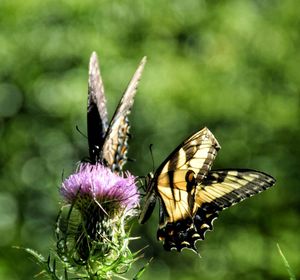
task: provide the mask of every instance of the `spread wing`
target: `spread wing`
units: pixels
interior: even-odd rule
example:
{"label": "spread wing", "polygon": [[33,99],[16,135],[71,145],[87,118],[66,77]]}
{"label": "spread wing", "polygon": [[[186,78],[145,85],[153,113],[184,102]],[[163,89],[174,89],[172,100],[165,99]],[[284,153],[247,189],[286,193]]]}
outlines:
{"label": "spread wing", "polygon": [[117,172],[121,171],[123,166],[127,159],[128,142],[129,132],[129,127],[128,116],[131,112],[131,108],[134,102],[134,97],[136,93],[138,84],[146,62],[146,57],[144,57],[129,84],[116,110],[108,129],[107,130],[102,150],[102,158],[105,164],[112,168],[112,170]]}
{"label": "spread wing", "polygon": [[274,185],[275,179],[269,175],[258,171],[243,169],[245,170],[224,170],[210,171],[202,181],[197,183],[194,196],[194,208],[192,217],[182,220],[177,223],[168,223],[166,226],[159,229],[158,234],[159,239],[163,240],[165,249],[169,250],[175,248],[179,251],[186,247],[196,251],[195,243],[198,239],[203,240],[205,232],[213,228],[212,224],[213,220],[217,218],[220,211],[245,199],[263,191]]}
{"label": "spread wing", "polygon": [[88,138],[90,159],[94,163],[99,160],[100,154],[101,149],[103,145],[105,136],[108,126],[108,122],[106,104],[106,99],[104,93],[104,88],[103,83],[100,72],[97,56],[95,52],[93,52],[90,59],[89,68],[88,94],[87,117],[87,124]]}
{"label": "spread wing", "polygon": [[162,203],[162,209],[160,217],[160,226],[162,227],[168,222],[172,223],[193,216],[194,206],[194,198],[196,187],[196,181],[201,181],[210,169],[214,159],[220,146],[215,138],[208,128],[204,128],[191,136],[176,148],[157,170],[155,174],[154,179],[150,181],[150,184],[147,188],[147,194],[144,207],[141,212],[139,219],[139,223],[144,223],[150,216],[154,208],[156,198],[159,197]]}
{"label": "spread wing", "polygon": [[210,169],[218,151],[220,146],[213,134],[206,128],[205,128],[186,139],[171,155],[164,165],[160,173],[158,169],[159,174],[157,177],[157,190],[165,208],[167,213],[161,225],[162,226],[168,222],[172,223],[193,216],[195,205],[195,198],[196,182],[201,181]]}

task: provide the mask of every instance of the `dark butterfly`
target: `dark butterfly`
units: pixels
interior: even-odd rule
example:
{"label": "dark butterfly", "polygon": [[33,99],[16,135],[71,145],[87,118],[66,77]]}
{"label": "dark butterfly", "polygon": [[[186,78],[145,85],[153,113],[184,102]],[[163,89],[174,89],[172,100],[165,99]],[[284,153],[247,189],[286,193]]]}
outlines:
{"label": "dark butterfly", "polygon": [[90,58],[89,69],[88,96],[87,123],[89,150],[90,159],[91,163],[101,162],[116,172],[120,172],[127,159],[129,128],[128,116],[131,110],[139,81],[146,61],[146,57],[143,58],[141,62],[123,95],[109,125],[108,121],[106,105],[106,99],[104,93],[104,87],[100,72],[96,53],[94,51]]}
{"label": "dark butterfly", "polygon": [[157,197],[160,202],[160,215],[159,228],[157,232],[157,238],[164,242],[164,248],[167,250],[174,248],[180,251],[184,248],[189,248],[196,251],[195,242],[198,240],[203,240],[205,232],[213,228],[212,221],[218,217],[218,213],[224,209],[260,192],[274,185],[275,179],[265,173],[248,169],[227,169],[210,171],[212,165],[220,146],[212,133],[206,127],[187,139],[172,152],[160,166],[147,184],[147,193],[144,207],[140,215],[139,222],[143,223],[147,221],[153,211]]}

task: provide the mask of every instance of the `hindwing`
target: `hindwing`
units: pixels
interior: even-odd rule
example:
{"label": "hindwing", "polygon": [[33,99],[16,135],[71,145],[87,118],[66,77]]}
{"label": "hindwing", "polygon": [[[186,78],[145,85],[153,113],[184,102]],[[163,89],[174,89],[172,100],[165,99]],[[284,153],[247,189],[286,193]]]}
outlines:
{"label": "hindwing", "polygon": [[165,226],[160,227],[157,234],[159,239],[164,241],[164,248],[168,250],[174,248],[180,251],[184,248],[189,248],[196,251],[195,243],[198,239],[203,240],[206,231],[213,229],[212,221],[217,218],[220,211],[233,205],[245,199],[263,191],[274,185],[276,179],[262,172],[251,170],[222,170],[210,171],[202,181],[197,183],[195,189],[194,202],[195,208],[190,218],[178,220],[172,223],[168,222]]}

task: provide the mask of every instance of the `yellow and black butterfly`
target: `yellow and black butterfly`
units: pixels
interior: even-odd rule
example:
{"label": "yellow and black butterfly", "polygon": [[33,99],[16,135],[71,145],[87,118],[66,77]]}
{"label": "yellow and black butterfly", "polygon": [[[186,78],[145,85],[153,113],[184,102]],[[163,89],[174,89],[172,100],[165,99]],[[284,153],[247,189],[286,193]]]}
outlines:
{"label": "yellow and black butterfly", "polygon": [[109,125],[107,115],[106,102],[103,83],[100,72],[97,56],[95,52],[93,52],[90,59],[89,68],[88,96],[87,117],[87,125],[90,161],[94,164],[100,162],[111,168],[115,172],[120,172],[127,159],[129,128],[128,116],[131,110],[139,81],[146,61],[146,57],[144,57],[132,78],[119,103],[110,123]]}
{"label": "yellow and black butterfly", "polygon": [[220,147],[219,143],[209,129],[204,128],[191,136],[175,149],[160,166],[147,184],[147,193],[144,207],[141,212],[139,219],[140,224],[146,222],[149,218],[154,208],[156,200],[159,199],[160,203],[160,215],[159,228],[157,232],[157,238],[165,243],[163,245],[166,250],[176,249],[180,252],[183,248],[187,248],[197,251],[195,243],[198,239],[203,240],[205,232],[212,229],[212,221],[218,217],[218,213],[222,210],[270,187],[275,184],[275,179],[269,175],[258,171],[247,169],[227,169],[210,171],[213,162]]}

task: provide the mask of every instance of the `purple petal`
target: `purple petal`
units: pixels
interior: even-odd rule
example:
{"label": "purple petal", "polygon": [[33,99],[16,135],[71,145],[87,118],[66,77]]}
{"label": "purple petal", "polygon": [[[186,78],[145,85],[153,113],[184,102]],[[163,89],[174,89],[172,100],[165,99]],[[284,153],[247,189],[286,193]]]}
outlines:
{"label": "purple petal", "polygon": [[125,173],[126,177],[120,176],[114,173],[108,168],[100,164],[93,165],[89,163],[84,163],[79,166],[77,173],[71,175],[62,183],[61,192],[62,195],[67,202],[71,203],[76,199],[80,197],[95,199],[100,202],[107,202],[111,201],[120,203],[121,206],[127,209],[135,208],[138,205],[139,197],[138,191],[135,182],[135,177],[130,174],[129,172]]}

